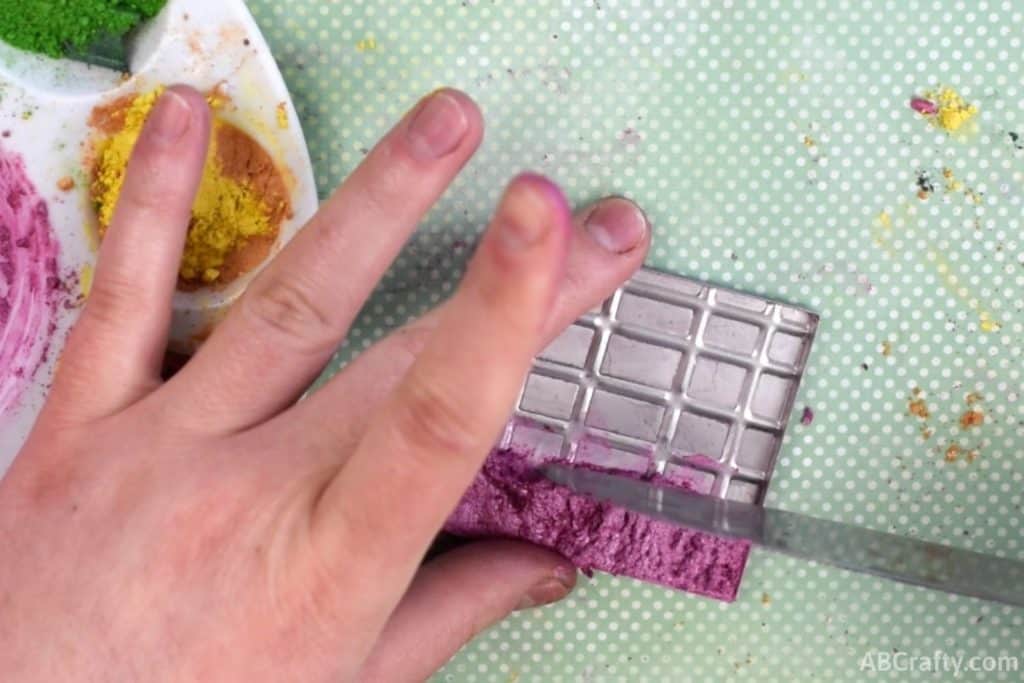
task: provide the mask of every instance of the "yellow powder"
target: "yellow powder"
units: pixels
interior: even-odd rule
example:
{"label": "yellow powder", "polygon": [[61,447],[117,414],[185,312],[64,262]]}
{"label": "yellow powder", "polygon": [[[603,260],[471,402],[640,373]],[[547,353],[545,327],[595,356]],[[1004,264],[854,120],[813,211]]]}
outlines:
{"label": "yellow powder", "polygon": [[91,291],[94,275],[94,267],[91,263],[83,265],[79,275],[80,288],[83,296],[88,297]]}
{"label": "yellow powder", "polygon": [[937,90],[924,93],[925,98],[935,103],[938,109],[932,118],[935,125],[949,132],[955,132],[977,115],[978,111],[977,107],[966,102],[954,89],[947,86],[943,86]]}
{"label": "yellow powder", "polygon": [[[268,206],[249,185],[225,174],[218,152],[218,130],[229,125],[215,116],[211,143],[193,211],[180,270],[180,278],[186,282],[210,284],[218,280],[228,256],[243,246],[253,237],[270,235],[275,228],[270,218],[277,210]],[[123,127],[98,145],[96,163],[91,189],[97,208],[101,236],[109,226],[124,182],[126,166],[147,117],[163,90],[159,89],[135,97],[125,110]],[[214,109],[218,103],[216,94],[211,96]]]}

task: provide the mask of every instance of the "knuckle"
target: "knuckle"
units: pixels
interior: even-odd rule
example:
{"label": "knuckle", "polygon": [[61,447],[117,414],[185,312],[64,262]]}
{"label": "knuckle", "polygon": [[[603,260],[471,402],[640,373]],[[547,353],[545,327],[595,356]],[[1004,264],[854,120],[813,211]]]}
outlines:
{"label": "knuckle", "polygon": [[255,284],[243,298],[242,308],[255,322],[257,326],[281,338],[287,344],[307,353],[322,353],[331,351],[337,341],[336,325],[331,317],[309,292],[309,288],[296,279],[270,278],[260,284]]}
{"label": "knuckle", "polygon": [[423,457],[430,458],[436,454],[453,458],[461,457],[478,447],[480,439],[474,432],[467,417],[448,393],[415,373],[406,385],[393,424],[399,435],[400,442],[412,457]]}

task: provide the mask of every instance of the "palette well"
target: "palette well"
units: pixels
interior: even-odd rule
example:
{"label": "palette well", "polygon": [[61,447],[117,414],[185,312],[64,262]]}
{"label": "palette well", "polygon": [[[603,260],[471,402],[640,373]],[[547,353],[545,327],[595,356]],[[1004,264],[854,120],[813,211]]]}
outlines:
{"label": "palette well", "polygon": [[277,166],[291,209],[259,261],[225,286],[180,288],[175,297],[170,345],[178,351],[194,351],[264,263],[292,237],[317,208],[318,202],[310,158],[294,106],[269,49],[243,1],[170,0],[160,14],[137,31],[130,44],[130,76],[81,63],[24,53],[0,42],[0,162],[4,175],[3,230],[0,241],[0,360],[0,475],[6,470],[30,429],[46,395],[64,341],[88,293],[98,248],[96,207],[90,194],[91,170],[98,135],[96,112],[174,83],[185,83],[209,94],[220,118],[255,141]]}

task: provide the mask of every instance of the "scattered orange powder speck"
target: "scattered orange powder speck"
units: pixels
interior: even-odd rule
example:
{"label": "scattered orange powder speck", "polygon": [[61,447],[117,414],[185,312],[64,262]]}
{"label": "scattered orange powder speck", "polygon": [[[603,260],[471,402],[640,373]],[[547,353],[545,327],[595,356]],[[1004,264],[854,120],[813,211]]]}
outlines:
{"label": "scattered orange powder speck", "polygon": [[57,183],[57,186],[59,190],[66,192],[70,191],[75,188],[75,180],[70,176],[66,176],[59,179]]}
{"label": "scattered orange powder speck", "polygon": [[924,425],[921,429],[921,436],[924,441],[928,441],[934,434],[934,430]]}
{"label": "scattered orange powder speck", "polygon": [[977,449],[972,449],[966,454],[966,459],[968,463],[973,463],[980,455],[980,451]]}
{"label": "scattered orange powder speck", "polygon": [[984,422],[984,413],[978,410],[972,409],[964,412],[960,419],[960,425],[962,429],[968,429],[982,425]]}
{"label": "scattered orange powder speck", "polygon": [[925,401],[922,399],[911,399],[908,405],[908,413],[921,419],[929,419],[930,413]]}
{"label": "scattered orange powder speck", "polygon": [[946,462],[954,462],[958,459],[961,454],[962,450],[960,446],[956,444],[951,444],[947,449],[944,456]]}

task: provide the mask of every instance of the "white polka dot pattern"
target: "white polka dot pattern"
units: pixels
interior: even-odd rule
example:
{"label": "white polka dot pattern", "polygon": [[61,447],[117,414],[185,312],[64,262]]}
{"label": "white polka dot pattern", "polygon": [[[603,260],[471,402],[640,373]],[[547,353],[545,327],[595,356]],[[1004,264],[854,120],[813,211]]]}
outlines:
{"label": "white polka dot pattern", "polygon": [[[642,202],[657,227],[650,265],[808,306],[821,314],[821,328],[797,404],[814,408],[813,424],[790,426],[767,502],[791,509],[1010,556],[1024,557],[1021,529],[1024,471],[1024,403],[1020,401],[1024,287],[1024,89],[1021,72],[1024,7],[1010,0],[794,0],[662,2],[658,0],[401,0],[250,0],[295,95],[324,195],[359,162],[367,149],[418,96],[444,83],[468,90],[485,110],[489,133],[482,151],[426,222],[368,306],[334,366],[449,294],[503,183],[518,170],[532,168],[554,176],[576,202],[615,192]],[[470,645],[437,676],[443,681],[936,680],[935,673],[870,674],[857,668],[866,652],[1023,655],[1024,612],[899,586],[755,552],[737,604],[725,605],[603,575],[586,583],[563,604],[513,617]],[[909,108],[909,98],[942,86],[951,86],[979,109],[976,119],[952,134]],[[969,680],[1020,680],[1020,673],[963,674]],[[966,412],[981,412],[981,426],[960,426]]]}

